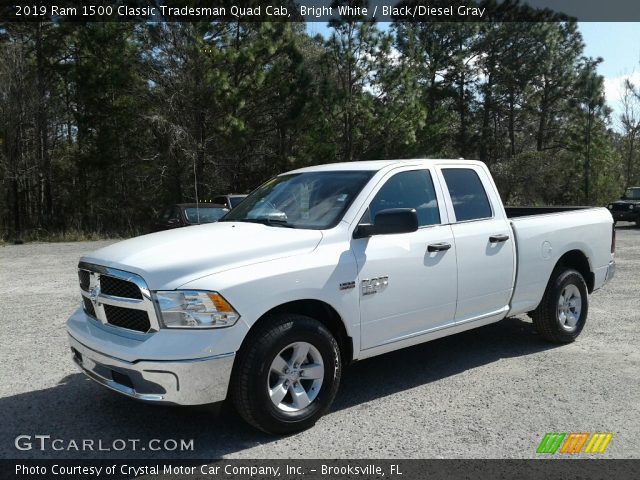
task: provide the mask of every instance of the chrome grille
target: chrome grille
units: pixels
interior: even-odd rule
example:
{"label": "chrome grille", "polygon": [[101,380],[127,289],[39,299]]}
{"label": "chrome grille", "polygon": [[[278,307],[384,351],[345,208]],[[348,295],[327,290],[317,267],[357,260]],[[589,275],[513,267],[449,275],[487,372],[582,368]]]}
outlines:
{"label": "chrome grille", "polygon": [[102,293],[109,295],[125,298],[142,299],[142,295],[137,285],[128,281],[122,280],[118,278],[105,275],[101,275],[100,280],[100,289]]}
{"label": "chrome grille", "polygon": [[144,281],[139,275],[107,267],[80,262],[78,273],[84,310],[87,314],[104,324],[137,332],[146,333],[159,330],[159,325],[154,304],[149,290]]}
{"label": "chrome grille", "polygon": [[85,291],[89,291],[90,281],[90,272],[86,270],[79,269],[78,272],[79,280],[80,284],[80,288]]}
{"label": "chrome grille", "polygon": [[96,318],[96,314],[95,309],[91,300],[85,297],[83,297],[83,303],[84,311],[89,315],[95,318]]}
{"label": "chrome grille", "polygon": [[143,332],[147,332],[150,328],[149,318],[147,312],[139,310],[135,310],[109,305],[104,305],[105,312],[109,324],[128,329]]}

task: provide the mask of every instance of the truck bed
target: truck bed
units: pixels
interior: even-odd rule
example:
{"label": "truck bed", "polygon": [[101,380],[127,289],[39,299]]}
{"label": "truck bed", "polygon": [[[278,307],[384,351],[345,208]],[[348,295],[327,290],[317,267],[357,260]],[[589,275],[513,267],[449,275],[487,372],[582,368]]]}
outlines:
{"label": "truck bed", "polygon": [[565,207],[521,207],[517,208],[505,208],[511,224],[515,239],[517,252],[517,260],[515,290],[512,298],[510,315],[527,312],[536,308],[543,294],[555,264],[564,253],[574,250],[582,251],[587,258],[594,275],[594,279],[584,279],[596,288],[600,287],[604,282],[610,255],[612,220],[610,212],[605,208]]}

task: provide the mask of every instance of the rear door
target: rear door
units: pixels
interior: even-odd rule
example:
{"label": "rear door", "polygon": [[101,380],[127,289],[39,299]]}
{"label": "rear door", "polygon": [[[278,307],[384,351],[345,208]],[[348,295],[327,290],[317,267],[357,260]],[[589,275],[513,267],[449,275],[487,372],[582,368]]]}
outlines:
{"label": "rear door", "polygon": [[361,326],[361,345],[364,350],[443,328],[454,323],[456,296],[456,264],[455,247],[451,227],[447,225],[446,212],[442,203],[442,192],[429,169],[394,170],[385,176],[376,192],[371,194],[359,223],[371,223],[378,211],[393,208],[416,208],[419,225],[418,231],[402,234],[376,235],[366,238],[352,239],[351,248],[357,260],[359,271],[357,286],[360,290]]}
{"label": "rear door", "polygon": [[505,216],[501,201],[498,196],[494,185],[485,169],[475,164],[456,166],[443,165],[439,167],[439,173],[446,195],[447,207],[456,247],[457,261],[457,287],[458,295],[455,319],[459,323],[503,315],[507,310],[512,293],[515,271],[515,249],[510,226]]}

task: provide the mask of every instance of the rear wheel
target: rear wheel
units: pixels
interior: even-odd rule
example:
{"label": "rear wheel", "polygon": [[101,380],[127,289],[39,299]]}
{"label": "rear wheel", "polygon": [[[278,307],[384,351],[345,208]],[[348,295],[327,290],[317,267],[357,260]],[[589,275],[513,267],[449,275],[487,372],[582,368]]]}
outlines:
{"label": "rear wheel", "polygon": [[305,316],[293,314],[283,314],[267,318],[252,333],[245,346],[240,352],[235,366],[231,394],[232,400],[239,413],[248,423],[265,432],[276,434],[292,433],[311,427],[330,407],[338,389],[341,373],[341,360],[339,347],[335,339],[325,326],[316,320]]}
{"label": "rear wheel", "polygon": [[545,340],[556,343],[569,343],[574,341],[580,334],[586,322],[588,310],[588,290],[584,279],[578,271],[571,269],[556,269],[553,274],[540,304],[532,315],[534,326]]}

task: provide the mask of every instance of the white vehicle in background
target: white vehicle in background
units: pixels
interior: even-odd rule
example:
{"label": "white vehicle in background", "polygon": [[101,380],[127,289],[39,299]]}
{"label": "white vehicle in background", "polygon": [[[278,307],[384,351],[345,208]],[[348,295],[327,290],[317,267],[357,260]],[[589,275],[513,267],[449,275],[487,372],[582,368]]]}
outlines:
{"label": "white vehicle in background", "polygon": [[606,208],[504,208],[487,167],[481,162],[462,160],[401,160],[331,164],[301,169],[277,176],[259,187],[218,223],[156,233],[116,243],[82,258],[78,267],[83,305],[69,318],[67,326],[75,362],[92,380],[128,396],[150,402],[191,405],[219,402],[229,397],[243,418],[259,429],[280,435],[310,427],[330,407],[337,391],[345,364],[488,324],[528,312],[542,338],[562,344],[577,339],[587,320],[588,295],[613,277],[615,240],[612,217]]}
{"label": "white vehicle in background", "polygon": [[220,195],[215,197],[214,200],[215,203],[224,205],[227,209],[232,209],[239,205],[248,195],[242,194],[228,194],[226,195]]}

